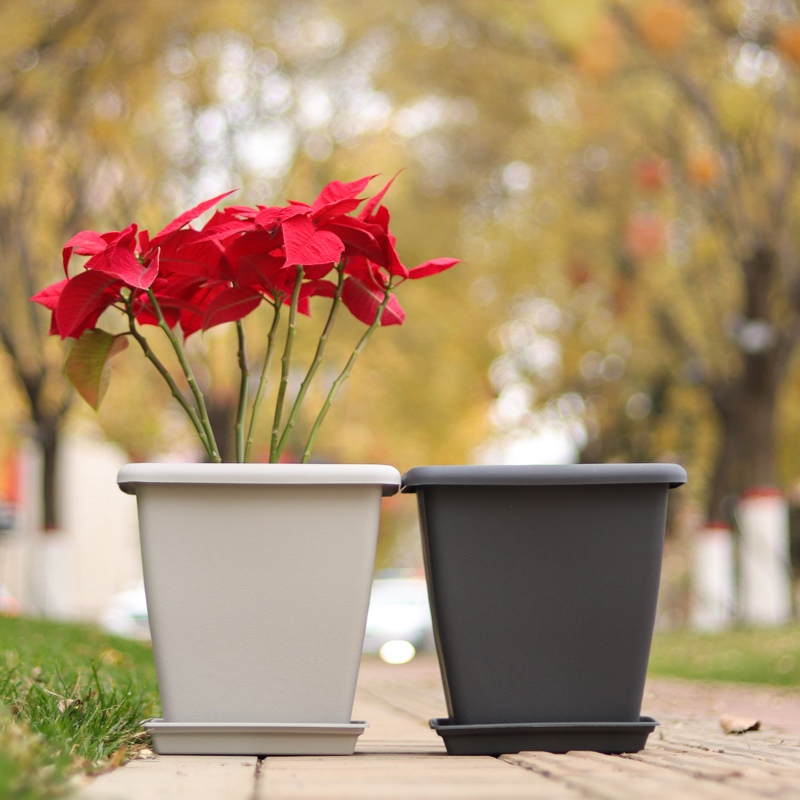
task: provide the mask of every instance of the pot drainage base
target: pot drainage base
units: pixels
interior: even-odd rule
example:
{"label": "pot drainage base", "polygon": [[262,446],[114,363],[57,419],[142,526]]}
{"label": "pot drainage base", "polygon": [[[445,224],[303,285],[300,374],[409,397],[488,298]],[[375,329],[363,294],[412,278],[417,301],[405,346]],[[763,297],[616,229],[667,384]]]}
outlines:
{"label": "pot drainage base", "polygon": [[430,725],[443,740],[449,755],[497,755],[531,751],[558,753],[581,750],[612,754],[634,752],[644,749],[648,736],[659,723],[650,717],[642,716],[638,722],[618,722],[610,723],[588,722],[489,724],[459,725],[451,724],[449,718],[435,718],[430,720]]}
{"label": "pot drainage base", "polygon": [[143,726],[152,738],[154,751],[162,755],[235,755],[258,756],[281,755],[351,755],[354,751],[357,740],[368,726],[368,722],[354,721],[347,724],[327,723],[197,723],[166,722],[162,719],[151,719],[143,721]]}

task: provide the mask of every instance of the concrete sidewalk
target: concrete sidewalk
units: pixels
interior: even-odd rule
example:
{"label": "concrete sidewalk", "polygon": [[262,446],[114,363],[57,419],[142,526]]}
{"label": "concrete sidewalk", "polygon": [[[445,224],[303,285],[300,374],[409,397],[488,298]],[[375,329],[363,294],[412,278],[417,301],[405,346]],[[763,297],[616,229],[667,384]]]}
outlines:
{"label": "concrete sidewalk", "polygon": [[[575,752],[563,755],[528,753],[498,757],[448,757],[440,738],[427,726],[429,717],[447,716],[435,657],[421,655],[408,665],[390,666],[371,658],[362,664],[353,718],[369,720],[371,726],[360,739],[354,757],[152,757],[134,761],[91,782],[78,796],[82,800],[245,800],[398,798],[457,798],[472,799],[539,798],[546,800],[677,798],[800,798],[800,692],[770,688],[712,684],[662,679],[649,681],[642,711],[662,721],[642,753],[619,756]],[[724,734],[717,721],[721,713],[759,717],[763,729],[738,736]]]}

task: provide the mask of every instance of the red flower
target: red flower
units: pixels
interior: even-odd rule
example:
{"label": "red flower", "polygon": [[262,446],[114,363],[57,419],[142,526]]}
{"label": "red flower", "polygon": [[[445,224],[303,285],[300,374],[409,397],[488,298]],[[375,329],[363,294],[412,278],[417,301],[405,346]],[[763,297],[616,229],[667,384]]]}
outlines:
{"label": "red flower", "polygon": [[[210,460],[221,460],[203,397],[179,337],[170,331],[180,325],[183,338],[227,322],[240,321],[266,301],[276,309],[258,391],[252,405],[247,445],[243,436],[248,407],[247,350],[243,328],[238,335],[242,377],[236,424],[237,461],[247,461],[272,356],[281,305],[290,304],[292,324],[298,313],[308,315],[313,295],[334,299],[314,357],[283,425],[274,430],[269,460],[280,461],[307,390],[319,366],[339,300],[367,328],[338,378],[334,381],[309,435],[302,461],[308,460],[317,431],[340,386],[348,377],[356,356],[378,326],[401,325],[406,317],[393,292],[404,280],[424,278],[452,267],[458,260],[439,258],[408,269],[401,261],[389,226],[390,216],[382,201],[394,178],[371,199],[359,197],[374,175],[348,183],[335,181],[325,186],[312,205],[290,201],[286,207],[236,205],[215,212],[200,231],[190,224],[231,192],[205,201],[177,217],[153,237],[133,224],[121,231],[81,231],[64,246],[62,258],[66,277],[30,298],[51,311],[51,334],[81,339],[69,352],[66,374],[82,396],[96,409],[108,383],[108,361],[128,343],[127,334],[135,338],[167,383],[193,424]],[[163,325],[194,398],[183,397],[167,367],[155,356],[136,325]],[[128,332],[116,335],[94,330],[101,315],[113,306],[127,317]],[[292,339],[287,332],[274,420],[281,421],[290,369]],[[83,270],[69,277],[69,263],[73,254],[88,256]]]}
{"label": "red flower", "polygon": [[124,284],[112,276],[101,271],[86,271],[72,278],[49,287],[31,299],[52,310],[50,333],[60,335],[62,339],[69,337],[79,338],[84,330],[94,328],[99,317],[106,309],[120,298],[119,290]]}
{"label": "red flower", "polygon": [[[303,269],[303,283],[299,295],[298,312],[308,314],[310,296],[335,297],[336,283],[324,278],[338,266],[344,273],[342,302],[358,320],[370,325],[389,292],[380,325],[402,324],[405,315],[392,291],[405,280],[426,277],[452,267],[457,259],[434,259],[409,270],[403,265],[396,250],[396,241],[389,228],[390,214],[381,201],[397,175],[366,203],[358,216],[351,215],[365,200],[358,196],[375,176],[370,176],[346,184],[336,180],[324,187],[312,205],[290,201],[286,207],[234,206],[216,212],[200,232],[189,224],[231,192],[207,200],[176,218],[153,238],[134,224],[123,230],[101,233],[85,230],[69,240],[62,253],[66,279],[52,285],[32,298],[52,311],[51,333],[78,338],[111,305],[123,309],[128,301],[139,324],[158,324],[158,319],[146,290],[152,291],[169,326],[181,325],[184,337],[222,323],[241,319],[259,306],[262,300],[289,304],[300,265]],[[90,257],[81,272],[70,278],[67,270],[73,253]]]}

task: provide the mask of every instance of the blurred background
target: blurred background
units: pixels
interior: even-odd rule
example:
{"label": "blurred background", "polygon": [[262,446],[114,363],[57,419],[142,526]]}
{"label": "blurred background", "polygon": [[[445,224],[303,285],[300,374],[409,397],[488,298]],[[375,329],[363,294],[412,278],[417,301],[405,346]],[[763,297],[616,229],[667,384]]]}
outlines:
{"label": "blurred background", "polygon": [[[286,198],[310,202],[330,180],[401,172],[386,198],[404,264],[445,256],[464,259],[455,269],[398,291],[406,325],[381,330],[372,339],[317,439],[317,460],[390,463],[402,470],[422,464],[674,461],[687,467],[690,483],[671,497],[658,626],[720,630],[739,623],[778,627],[793,619],[800,556],[800,12],[793,0],[561,0],[470,2],[205,0],[33,0],[0,6],[0,433],[0,609],[18,613],[143,626],[135,501],[116,489],[115,471],[128,460],[200,460],[193,433],[156,373],[132,347],[115,359],[107,397],[97,416],[65,381],[62,364],[70,343],[48,337],[47,312],[25,300],[62,276],[60,247],[80,229],[119,230],[135,220],[154,232],[193,203],[235,187],[234,204],[283,204]],[[238,386],[235,329],[224,325],[187,342],[193,366],[202,381],[221,448],[229,450]],[[377,567],[387,580],[419,581],[421,558],[413,496],[385,500]],[[356,319],[340,319],[319,384],[331,383],[363,329]],[[302,359],[310,359],[326,301],[316,298],[296,344]],[[269,320],[257,312],[246,319],[251,363],[263,357]],[[318,387],[297,427],[296,451],[324,397]],[[390,606],[416,596],[410,583],[377,590]],[[155,331],[149,336],[164,361],[172,356]],[[289,385],[298,390],[303,366]]]}

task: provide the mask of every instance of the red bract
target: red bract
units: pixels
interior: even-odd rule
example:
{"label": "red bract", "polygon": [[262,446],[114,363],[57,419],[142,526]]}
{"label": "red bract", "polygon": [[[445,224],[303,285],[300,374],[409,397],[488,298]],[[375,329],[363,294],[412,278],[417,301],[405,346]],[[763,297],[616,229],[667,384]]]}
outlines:
{"label": "red bract", "polygon": [[137,226],[133,224],[121,232],[111,232],[100,235],[92,231],[85,231],[72,238],[63,249],[64,272],[68,274],[68,263],[73,252],[92,256],[85,264],[86,269],[104,272],[117,278],[130,286],[138,288],[148,288],[152,283],[158,271],[157,263],[144,263],[137,258],[138,251],[136,238]]}
{"label": "red bract", "polygon": [[283,222],[296,216],[301,216],[310,212],[310,207],[305,204],[295,203],[290,201],[290,206],[285,208],[273,207],[263,207],[259,206],[259,210],[254,219],[255,224],[266,229],[273,230],[279,227]]}
{"label": "red bract", "polygon": [[390,187],[402,170],[399,170],[393,177],[384,187],[381,191],[367,202],[359,216],[359,220],[368,221],[374,210],[379,204]]}
{"label": "red bract", "polygon": [[431,260],[423,263],[411,269],[408,273],[409,279],[418,279],[439,273],[459,263],[459,259],[441,258]]}
{"label": "red bract", "polygon": [[349,213],[357,208],[363,200],[356,197],[376,175],[372,175],[347,184],[335,181],[327,185],[322,191],[311,207],[311,218],[318,222],[326,218]]}
{"label": "red bract", "polygon": [[47,287],[30,299],[39,303],[51,311],[51,321],[49,335],[59,335],[58,325],[56,321],[55,310],[58,304],[61,294],[68,283],[68,278]]}
{"label": "red bract", "polygon": [[204,228],[202,232],[197,232],[196,243],[206,242],[206,241],[227,243],[235,238],[237,234],[255,229],[255,224],[249,220],[232,219],[224,215],[215,216],[211,221],[214,225],[209,224]]}
{"label": "red bract", "polygon": [[76,252],[81,255],[95,255],[101,252],[106,248],[107,244],[106,240],[102,238],[100,234],[93,231],[83,231],[75,236],[67,242],[62,252],[63,265],[65,274],[68,274],[68,266],[72,253]]}
{"label": "red bract", "polygon": [[[431,276],[452,267],[458,260],[443,258],[426,261],[410,270],[401,262],[390,227],[390,214],[382,202],[396,175],[371,199],[359,197],[375,175],[347,183],[336,181],[326,185],[312,204],[290,201],[287,206],[232,206],[215,212],[200,231],[189,224],[231,193],[212,198],[179,215],[154,237],[133,223],[122,231],[82,231],[68,241],[61,254],[66,277],[30,298],[51,310],[51,334],[82,340],[72,350],[66,374],[90,405],[97,409],[108,379],[107,362],[132,337],[161,374],[197,432],[210,461],[221,460],[203,395],[181,340],[226,322],[236,322],[242,376],[236,423],[237,461],[248,460],[278,330],[286,332],[269,461],[278,462],[299,418],[298,412],[319,366],[340,302],[367,327],[338,378],[332,383],[302,455],[307,462],[319,426],[367,340],[379,326],[402,325],[406,317],[393,292],[403,281]],[[282,417],[298,315],[310,315],[310,297],[329,298],[329,312],[313,360],[286,416]],[[274,309],[259,388],[251,410],[248,436],[244,437],[249,381],[245,328],[240,321],[265,303]],[[163,328],[193,396],[184,396],[165,364],[160,361],[140,329],[148,324]],[[116,336],[95,329],[101,315],[112,307],[124,314],[128,330]],[[70,278],[68,270],[72,254],[88,257],[83,269]],[[281,326],[281,313],[288,304],[289,324]],[[179,325],[182,338],[173,332]]]}
{"label": "red bract", "polygon": [[218,283],[201,285],[192,292],[188,301],[177,300],[176,305],[180,312],[179,322],[185,338],[197,331],[201,330],[206,311],[215,298],[226,289],[225,284]]}
{"label": "red bract", "polygon": [[112,276],[100,271],[86,271],[69,280],[63,288],[54,311],[55,326],[62,339],[69,337],[79,338],[83,331],[94,327],[101,313],[119,298],[119,290],[123,284]]}
{"label": "red bract", "polygon": [[200,233],[191,229],[177,231],[160,246],[160,271],[162,275],[176,274],[182,276],[189,276],[220,280],[233,280],[233,272],[225,256],[224,250],[220,242],[203,240]]}
{"label": "red bract", "polygon": [[[365,282],[353,277],[347,277],[344,283],[342,299],[346,306],[356,318],[368,325],[372,324],[384,297],[384,291],[375,284]],[[405,319],[405,314],[393,294],[380,317],[380,325],[401,325]]]}
{"label": "red bract", "polygon": [[[401,263],[389,225],[391,215],[381,201],[397,175],[363,206],[358,216],[349,215],[364,201],[358,197],[375,175],[347,183],[335,181],[327,185],[311,205],[290,201],[287,206],[233,206],[215,213],[201,232],[188,225],[230,192],[205,201],[177,217],[151,240],[146,229],[139,232],[135,223],[122,231],[107,232],[83,231],[71,239],[62,251],[65,271],[73,253],[90,257],[82,273],[52,286],[32,298],[53,311],[53,331],[63,336],[78,336],[110,305],[123,299],[119,291],[128,287],[134,313],[140,324],[158,324],[157,314],[144,290],[152,289],[171,328],[180,321],[184,335],[248,315],[259,305],[261,296],[273,303],[289,303],[298,265],[304,267],[298,312],[307,314],[309,296],[335,296],[335,282],[321,280],[338,266],[345,274],[342,301],[356,318],[370,325],[387,292],[407,278],[418,279],[441,272],[458,262],[454,259],[434,259],[409,270]],[[381,316],[380,324],[402,324],[405,315],[392,295]]]}
{"label": "red bract", "polygon": [[240,319],[256,309],[264,297],[259,292],[251,288],[235,286],[223,290],[216,296],[205,311],[202,327],[204,331],[219,324]]}
{"label": "red bract", "polygon": [[236,190],[231,190],[211,199],[205,201],[179,216],[163,229],[152,241],[152,245],[157,245],[164,241],[168,235],[182,228],[212,207],[218,202],[231,194]]}
{"label": "red bract", "polygon": [[351,276],[369,285],[373,285],[382,291],[386,288],[387,282],[385,277],[381,271],[380,265],[363,257],[355,257],[348,260],[345,270],[346,274]]}
{"label": "red bract", "polygon": [[[201,278],[185,278],[169,280],[163,277],[158,277],[151,288],[166,321],[173,328],[180,320],[183,311],[195,311],[195,306],[191,301],[205,281]],[[132,308],[137,321],[141,325],[159,325],[158,316],[148,294],[140,294],[132,301]],[[190,335],[184,327],[184,336]]]}
{"label": "red bract", "polygon": [[[311,219],[305,216],[299,215],[286,220],[282,226],[284,240],[285,266],[303,265],[307,267],[312,266],[328,266],[330,270],[339,259],[344,249],[344,245],[337,235],[326,231],[317,231]],[[316,274],[316,277],[322,277],[324,275]]]}
{"label": "red bract", "polygon": [[340,239],[344,246],[345,258],[352,258],[358,256],[363,256],[376,262],[381,262],[384,258],[382,249],[376,237],[381,234],[380,229],[370,231],[371,226],[349,216],[336,216],[324,222],[320,227],[324,230],[333,233]]}
{"label": "red bract", "polygon": [[312,280],[304,283],[301,289],[301,297],[322,296],[331,298],[335,297],[336,285],[330,281],[322,280]]}
{"label": "red bract", "polygon": [[274,237],[266,231],[254,231],[235,239],[225,250],[225,256],[233,269],[236,283],[247,286],[259,285],[270,291],[275,298],[275,287],[279,274],[284,271],[285,255]]}

